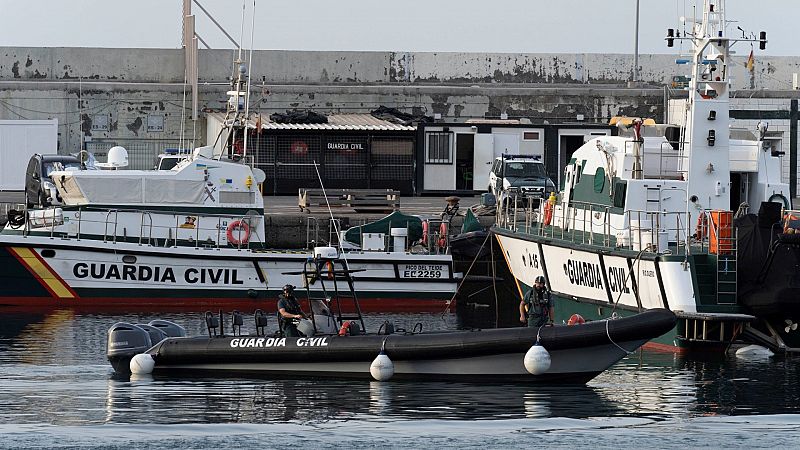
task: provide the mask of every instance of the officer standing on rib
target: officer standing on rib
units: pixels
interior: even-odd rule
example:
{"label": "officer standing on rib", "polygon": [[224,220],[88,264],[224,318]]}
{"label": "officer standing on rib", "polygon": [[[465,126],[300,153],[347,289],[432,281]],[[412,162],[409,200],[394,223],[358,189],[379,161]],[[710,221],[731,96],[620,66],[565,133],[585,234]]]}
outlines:
{"label": "officer standing on rib", "polygon": [[520,322],[525,323],[527,319],[528,327],[540,327],[546,324],[552,325],[554,318],[554,309],[552,303],[550,292],[545,285],[545,279],[542,275],[535,277],[534,286],[524,296],[519,305],[520,317]]}
{"label": "officer standing on rib", "polygon": [[280,323],[280,327],[285,337],[300,337],[301,335],[297,328],[298,320],[307,317],[302,310],[299,303],[294,295],[294,286],[288,284],[283,287],[283,293],[279,295],[279,299],[277,305]]}

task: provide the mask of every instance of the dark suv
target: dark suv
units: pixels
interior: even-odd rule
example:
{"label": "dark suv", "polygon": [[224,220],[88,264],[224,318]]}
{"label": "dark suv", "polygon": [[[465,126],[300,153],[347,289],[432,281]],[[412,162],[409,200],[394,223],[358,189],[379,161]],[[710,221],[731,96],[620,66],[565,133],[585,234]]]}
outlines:
{"label": "dark suv", "polygon": [[36,206],[46,207],[52,204],[54,200],[61,201],[54,183],[50,178],[50,174],[54,171],[70,168],[81,169],[81,163],[76,157],[63,155],[44,155],[34,154],[31,158],[29,162],[26,174],[25,190],[26,202],[29,208]]}

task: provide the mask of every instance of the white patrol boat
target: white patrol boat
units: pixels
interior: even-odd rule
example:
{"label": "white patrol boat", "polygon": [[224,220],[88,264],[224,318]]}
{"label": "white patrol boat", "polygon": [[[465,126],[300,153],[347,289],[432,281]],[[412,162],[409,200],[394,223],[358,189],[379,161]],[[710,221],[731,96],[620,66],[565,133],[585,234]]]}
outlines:
{"label": "white patrol boat", "polygon": [[778,210],[790,207],[789,185],[780,181],[780,151],[765,143],[766,126],[762,124],[756,132],[730,129],[729,106],[730,75],[734,63],[729,46],[740,40],[766,43],[765,33],[758,39],[737,39],[726,36],[725,1],[705,1],[703,14],[682,37],[669,30],[666,40],[685,39],[692,43],[689,59],[692,69],[685,111],[685,127],[662,125],[638,119],[618,119],[621,135],[591,139],[576,151],[565,168],[560,192],[527,207],[511,195],[502,196],[494,231],[521,294],[530,289],[536,276],[544,275],[554,296],[557,322],[577,312],[589,320],[663,307],[676,313],[679,320],[674,330],[649,344],[669,349],[725,349],[755,318],[737,295],[737,274],[754,268],[737,266],[737,228],[733,223],[734,210],[776,201]]}
{"label": "white patrol boat", "polygon": [[[109,162],[97,165],[108,170],[61,170],[49,174],[58,192],[52,202],[61,204],[14,212],[0,236],[0,304],[58,306],[164,306],[247,303],[275,298],[285,284],[302,285],[304,280],[295,272],[312,256],[310,250],[288,251],[265,249],[264,201],[259,189],[265,173],[244,163],[247,157],[236,148],[216,150],[211,146],[198,148],[170,170],[118,170],[127,165],[127,153],[120,146],[109,150]],[[453,297],[457,284],[451,256],[442,252],[412,253],[407,230],[413,220],[407,217],[406,222],[392,221],[392,244],[382,251],[349,250],[341,256],[355,272],[355,288],[366,307],[419,309],[428,300],[438,307]],[[245,120],[246,70],[239,69],[234,75],[227,119],[218,142],[237,142],[252,124]]]}

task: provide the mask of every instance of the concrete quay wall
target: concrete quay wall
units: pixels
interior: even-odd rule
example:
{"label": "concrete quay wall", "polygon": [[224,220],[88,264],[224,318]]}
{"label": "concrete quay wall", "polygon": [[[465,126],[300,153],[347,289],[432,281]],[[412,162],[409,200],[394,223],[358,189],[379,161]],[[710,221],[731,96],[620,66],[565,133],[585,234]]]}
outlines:
{"label": "concrete quay wall", "polygon": [[[254,83],[327,84],[430,84],[515,83],[622,84],[630,80],[634,57],[629,54],[532,54],[437,52],[392,52],[255,50],[253,54],[252,73]],[[184,79],[184,53],[182,49],[43,48],[35,47],[0,47],[0,80],[81,80],[163,83],[182,83]],[[758,89],[777,90],[791,88],[792,73],[800,71],[800,56],[755,56],[755,68],[751,77],[744,65],[748,54],[735,55],[731,74],[734,89]],[[675,65],[676,56],[672,54],[646,54],[639,57],[641,82],[659,85],[669,84],[673,75],[686,75],[687,65]],[[235,53],[231,50],[202,49],[198,55],[199,83],[225,82],[230,76]]]}

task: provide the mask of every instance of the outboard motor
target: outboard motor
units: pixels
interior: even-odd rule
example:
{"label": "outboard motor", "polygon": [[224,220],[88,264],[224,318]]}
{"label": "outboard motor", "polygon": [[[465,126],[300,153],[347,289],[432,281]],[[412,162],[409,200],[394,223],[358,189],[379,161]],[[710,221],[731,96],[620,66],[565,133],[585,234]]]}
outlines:
{"label": "outboard motor", "polygon": [[136,355],[144,352],[153,346],[149,333],[138,326],[123,322],[120,322],[113,325],[108,331],[107,350],[107,358],[116,372],[125,374],[130,372],[130,360]]}
{"label": "outboard motor", "polygon": [[168,337],[161,329],[155,327],[148,324],[136,324],[134,325],[146,331],[149,335],[151,344],[154,345],[160,342]]}
{"label": "outboard motor", "polygon": [[169,337],[186,337],[186,330],[181,326],[170,321],[157,319],[147,323],[151,326],[157,328]]}

